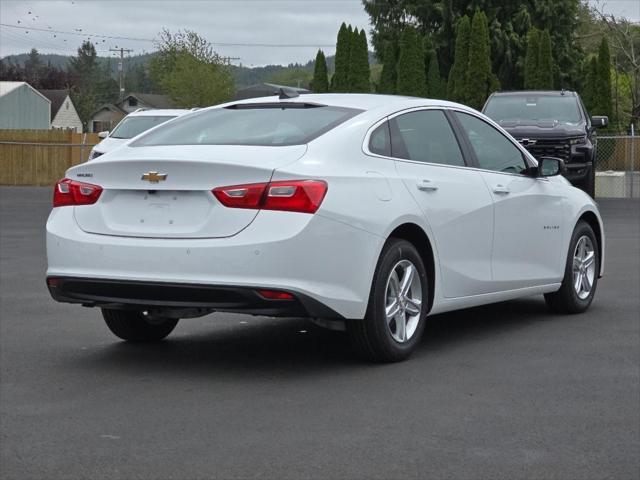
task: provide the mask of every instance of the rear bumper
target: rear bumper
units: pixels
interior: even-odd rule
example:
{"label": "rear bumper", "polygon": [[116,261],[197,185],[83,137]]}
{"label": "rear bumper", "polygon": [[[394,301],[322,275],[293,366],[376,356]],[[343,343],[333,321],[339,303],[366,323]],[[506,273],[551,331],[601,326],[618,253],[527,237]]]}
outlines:
{"label": "rear bumper", "polygon": [[[176,238],[170,239],[125,237],[93,234],[82,231],[74,219],[73,208],[53,208],[47,224],[47,277],[54,277],[112,281],[205,286],[223,288],[271,289],[292,292],[301,298],[309,297],[345,318],[354,319],[363,318],[366,311],[373,273],[384,239],[368,232],[317,214],[312,216],[293,212],[261,211],[249,227],[232,237],[204,239]],[[245,302],[246,306],[242,311],[248,312],[251,302]]]}
{"label": "rear bumper", "polygon": [[154,282],[148,282],[66,277],[47,277],[47,284],[50,294],[56,301],[66,303],[77,303],[85,306],[143,310],[150,309],[181,308],[197,308],[270,316],[332,318],[343,318],[340,314],[310,297],[300,293],[290,292],[294,298],[287,300],[275,300],[265,298],[259,294],[257,288]]}

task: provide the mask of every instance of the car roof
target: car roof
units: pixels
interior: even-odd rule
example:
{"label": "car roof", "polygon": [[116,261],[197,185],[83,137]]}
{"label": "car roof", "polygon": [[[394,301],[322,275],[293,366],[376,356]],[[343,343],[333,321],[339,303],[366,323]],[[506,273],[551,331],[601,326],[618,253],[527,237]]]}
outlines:
{"label": "car roof", "polygon": [[514,96],[533,95],[556,96],[576,96],[576,92],[568,90],[524,90],[520,91],[504,91],[494,92],[491,96]]}
{"label": "car roof", "polygon": [[230,102],[216,107],[224,107],[232,105],[247,104],[284,102],[289,103],[315,103],[330,106],[359,109],[366,111],[385,109],[390,111],[406,109],[416,107],[442,106],[447,107],[455,107],[467,110],[471,110],[467,106],[443,100],[429,99],[425,98],[394,95],[372,94],[344,94],[328,93],[326,94],[304,94],[296,97],[279,100],[277,95],[266,97],[253,98],[249,99]]}
{"label": "car roof", "polygon": [[128,116],[180,116],[185,114],[191,112],[191,110],[185,109],[143,109],[145,110],[140,109],[130,113]]}

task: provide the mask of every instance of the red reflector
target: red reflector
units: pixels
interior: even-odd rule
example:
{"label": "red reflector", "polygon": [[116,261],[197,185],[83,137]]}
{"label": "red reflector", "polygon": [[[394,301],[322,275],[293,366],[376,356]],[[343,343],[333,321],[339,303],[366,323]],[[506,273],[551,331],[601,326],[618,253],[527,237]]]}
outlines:
{"label": "red reflector", "polygon": [[212,190],[215,197],[225,206],[231,208],[240,208],[274,210],[307,213],[315,213],[320,206],[326,194],[328,187],[327,182],[320,180],[293,180],[289,181],[279,181],[267,183],[260,183],[219,187]]}
{"label": "red reflector", "polygon": [[267,299],[274,300],[293,300],[294,296],[290,293],[282,291],[272,290],[258,290],[259,295]]}
{"label": "red reflector", "polygon": [[48,286],[54,288],[58,286],[59,280],[57,277],[47,277],[46,281]]}
{"label": "red reflector", "polygon": [[88,205],[96,203],[102,192],[102,187],[95,185],[71,180],[66,178],[59,181],[54,188],[53,201],[53,207],[80,205]]}

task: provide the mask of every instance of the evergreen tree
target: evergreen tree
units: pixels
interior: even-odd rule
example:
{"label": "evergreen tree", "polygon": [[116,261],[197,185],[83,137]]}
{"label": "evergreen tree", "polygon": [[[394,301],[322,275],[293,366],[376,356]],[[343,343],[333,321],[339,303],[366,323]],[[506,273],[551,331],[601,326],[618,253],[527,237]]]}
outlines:
{"label": "evergreen tree", "polygon": [[594,114],[612,116],[612,94],[611,71],[611,60],[608,42],[605,36],[601,42],[599,47],[597,63],[597,74],[595,84],[595,99],[596,108]]}
{"label": "evergreen tree", "polygon": [[590,113],[595,112],[598,107],[597,103],[598,93],[597,91],[598,87],[598,57],[595,55],[591,55],[587,61],[585,67],[586,71],[584,75],[585,80],[582,95],[583,100],[587,109]]}
{"label": "evergreen tree", "polygon": [[312,90],[316,93],[326,93],[329,89],[327,68],[325,55],[322,50],[318,50],[315,61],[314,72],[312,83]]}
{"label": "evergreen tree", "polygon": [[536,89],[541,90],[549,90],[553,89],[553,66],[552,51],[551,38],[548,30],[544,30],[540,36],[539,53],[537,65],[537,71],[538,69]]}
{"label": "evergreen tree", "polygon": [[538,66],[540,47],[540,31],[534,27],[529,32],[527,36],[527,47],[525,59],[524,76],[524,88],[530,90],[534,90],[537,88],[538,80]]}
{"label": "evergreen tree", "polygon": [[378,87],[378,93],[387,94],[394,94],[396,90],[397,76],[397,47],[391,40],[386,44],[382,60],[383,65],[380,79],[380,83]]}
{"label": "evergreen tree", "polygon": [[335,67],[334,74],[331,80],[331,91],[341,93],[348,92],[349,88],[349,83],[350,49],[351,44],[352,30],[350,25],[348,28],[344,22],[340,28],[337,38],[335,60]]}
{"label": "evergreen tree", "polygon": [[467,104],[477,110],[481,109],[487,97],[496,86],[497,81],[491,70],[490,43],[487,18],[484,12],[477,10],[473,17],[471,26],[469,56],[469,64],[467,72],[467,85],[466,90]]}
{"label": "evergreen tree", "polygon": [[41,88],[40,82],[42,74],[43,66],[40,57],[39,53],[36,48],[32,48],[27,58],[24,63],[24,81],[25,81],[35,88]]}
{"label": "evergreen tree", "polygon": [[367,93],[371,91],[370,82],[370,69],[368,59],[368,48],[366,36],[364,29],[359,32],[357,28],[352,32],[352,41],[350,50],[349,81],[349,91],[356,93]]}
{"label": "evergreen tree", "polygon": [[396,92],[400,95],[419,96],[424,96],[426,88],[426,81],[424,57],[422,42],[414,28],[408,25],[403,31],[401,36],[399,57],[397,69],[397,83]]}
{"label": "evergreen tree", "polygon": [[447,96],[450,100],[463,103],[466,101],[466,83],[467,71],[469,60],[469,45],[471,25],[469,17],[465,15],[458,22],[456,29],[455,51],[453,64],[449,76],[447,88]]}
{"label": "evergreen tree", "polygon": [[437,54],[435,50],[431,50],[428,56],[427,85],[427,97],[435,99],[445,99],[446,95],[446,86],[440,74],[439,62]]}

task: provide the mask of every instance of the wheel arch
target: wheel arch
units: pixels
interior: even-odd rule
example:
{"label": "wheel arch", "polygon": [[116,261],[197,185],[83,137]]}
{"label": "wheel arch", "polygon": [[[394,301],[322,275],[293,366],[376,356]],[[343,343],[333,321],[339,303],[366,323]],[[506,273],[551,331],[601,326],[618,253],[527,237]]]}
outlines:
{"label": "wheel arch", "polygon": [[398,226],[388,235],[387,240],[391,238],[398,238],[408,241],[414,245],[421,257],[427,271],[428,279],[428,308],[427,313],[431,310],[435,298],[436,266],[434,252],[431,241],[423,228],[416,224],[408,222]]}
{"label": "wheel arch", "polygon": [[602,226],[600,221],[597,215],[592,211],[588,210],[583,212],[578,219],[578,222],[582,220],[586,222],[590,226],[594,232],[596,236],[598,251],[600,255],[601,263],[601,268],[600,275],[601,277],[603,272],[602,267],[603,267],[604,251],[604,236]]}

